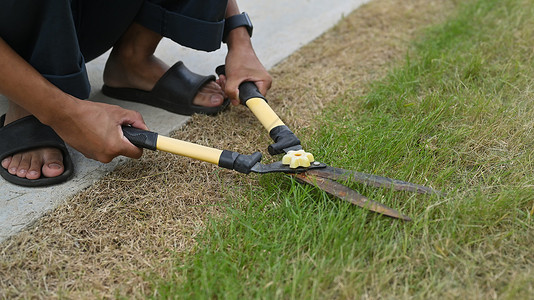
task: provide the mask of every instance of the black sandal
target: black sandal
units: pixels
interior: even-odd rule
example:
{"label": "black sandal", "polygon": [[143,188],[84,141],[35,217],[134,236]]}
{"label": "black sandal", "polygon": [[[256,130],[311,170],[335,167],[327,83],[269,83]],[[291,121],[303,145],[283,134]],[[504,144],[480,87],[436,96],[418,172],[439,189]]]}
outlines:
{"label": "black sandal", "polygon": [[141,103],[164,109],[171,112],[183,115],[191,115],[195,113],[210,115],[216,115],[228,107],[229,100],[225,99],[222,105],[215,107],[206,107],[194,105],[193,101],[200,88],[205,84],[216,79],[214,75],[204,76],[191,72],[180,60],[170,68],[158,81],[151,91],[145,91],[133,88],[116,88],[105,85],[101,88],[104,95],[114,98],[134,102]]}
{"label": "black sandal", "polygon": [[49,147],[60,149],[63,155],[64,172],[60,175],[56,177],[46,177],[42,174],[40,178],[34,180],[20,177],[11,174],[4,168],[0,166],[0,175],[7,181],[17,185],[29,187],[35,187],[48,186],[65,182],[73,176],[74,172],[74,166],[64,142],[50,127],[41,123],[38,119],[33,116],[29,116],[22,118],[4,126],[5,118],[4,114],[0,119],[0,161],[9,156],[36,148]]}

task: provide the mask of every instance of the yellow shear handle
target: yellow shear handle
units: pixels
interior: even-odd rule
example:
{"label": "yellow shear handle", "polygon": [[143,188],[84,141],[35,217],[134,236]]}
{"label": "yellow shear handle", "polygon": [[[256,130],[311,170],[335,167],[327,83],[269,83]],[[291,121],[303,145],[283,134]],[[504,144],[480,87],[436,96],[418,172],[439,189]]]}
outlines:
{"label": "yellow shear handle", "polygon": [[274,128],[281,125],[285,125],[283,122],[263,98],[251,98],[246,101],[246,105],[253,113],[260,122],[265,128],[269,132]]}
{"label": "yellow shear handle", "polygon": [[223,150],[216,149],[172,138],[159,135],[157,141],[156,148],[159,150],[195,159],[207,162],[218,165]]}
{"label": "yellow shear handle", "polygon": [[294,150],[303,149],[300,145],[300,141],[271,108],[268,104],[264,97],[259,91],[254,82],[243,82],[239,87],[239,96],[241,103],[247,106],[265,128],[275,143],[268,146],[268,150],[271,155],[281,154],[290,150],[288,149]]}
{"label": "yellow shear handle", "polygon": [[274,128],[281,125],[285,125],[275,112],[271,108],[268,104],[264,97],[259,91],[257,87],[254,82],[243,82],[239,87],[239,96],[241,103],[247,106],[253,113],[260,122],[267,130],[269,133]]}
{"label": "yellow shear handle", "polygon": [[253,171],[254,166],[261,161],[262,155],[259,151],[249,155],[244,155],[233,151],[221,150],[200,145],[160,135],[154,132],[139,129],[128,126],[122,126],[124,136],[133,144],[139,147],[154,150],[159,150],[179,155],[214,164],[221,167],[247,174]]}

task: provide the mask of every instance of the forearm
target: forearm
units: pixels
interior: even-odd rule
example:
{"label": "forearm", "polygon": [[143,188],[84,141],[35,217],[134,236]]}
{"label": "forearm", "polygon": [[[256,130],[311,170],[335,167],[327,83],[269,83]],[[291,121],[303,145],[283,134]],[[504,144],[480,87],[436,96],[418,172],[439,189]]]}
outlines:
{"label": "forearm", "polygon": [[122,134],[121,125],[129,124],[140,129],[147,129],[140,114],[136,112],[107,104],[80,100],[64,92],[52,84],[13,50],[4,40],[0,38],[0,93],[6,96],[12,102],[36,117],[43,123],[52,127],[59,136],[68,144],[88,157],[104,162],[108,162],[116,156],[121,155],[137,158],[141,156],[142,150],[130,143]]}
{"label": "forearm", "polygon": [[[252,45],[250,41],[250,37],[246,28],[242,27],[239,27],[229,32],[227,39],[228,50],[231,51],[239,49],[244,51],[248,50],[252,51]],[[238,7],[236,0],[229,0],[226,12],[226,18],[230,17],[237,14],[241,13]]]}
{"label": "forearm", "polygon": [[236,0],[229,0],[228,3],[226,11],[226,16],[224,17],[228,18],[229,17],[240,13]]}
{"label": "forearm", "polygon": [[[228,33],[226,41],[228,48],[228,53],[225,60],[226,68],[226,74],[222,81],[225,92],[231,100],[233,105],[239,105],[239,93],[238,86],[245,81],[250,81],[255,83],[261,93],[265,95],[272,84],[272,79],[259,60],[253,48],[251,41],[250,36],[246,27],[241,26],[233,29]],[[226,13],[226,18],[239,14],[240,11],[235,0],[229,0]]]}
{"label": "forearm", "polygon": [[76,98],[73,97],[63,92],[52,84],[40,74],[28,63],[21,57],[0,37],[0,93],[7,97],[11,101],[23,108],[35,116],[42,122],[49,125],[55,119],[61,118],[64,112],[68,112],[73,105],[76,105]]}

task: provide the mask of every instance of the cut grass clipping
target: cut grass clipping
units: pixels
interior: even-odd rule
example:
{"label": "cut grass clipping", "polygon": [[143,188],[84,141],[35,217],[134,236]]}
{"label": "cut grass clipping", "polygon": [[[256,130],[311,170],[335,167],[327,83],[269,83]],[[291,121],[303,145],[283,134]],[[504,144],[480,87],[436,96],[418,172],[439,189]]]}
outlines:
{"label": "cut grass clipping", "polygon": [[348,91],[325,109],[314,129],[300,131],[306,150],[328,164],[430,185],[449,192],[446,197],[417,196],[356,186],[364,194],[413,217],[413,223],[403,223],[351,206],[310,187],[298,184],[285,176],[264,176],[260,178],[261,188],[252,191],[251,199],[238,208],[228,208],[229,216],[223,220],[213,219],[201,237],[194,257],[177,263],[174,278],[158,280],[154,289],[163,297],[281,298],[322,299],[371,297],[464,298],[531,297],[534,286],[533,219],[533,188],[534,58],[534,4],[530,1],[466,1],[453,19],[425,34],[407,55],[406,63],[372,85],[371,91],[361,98]]}

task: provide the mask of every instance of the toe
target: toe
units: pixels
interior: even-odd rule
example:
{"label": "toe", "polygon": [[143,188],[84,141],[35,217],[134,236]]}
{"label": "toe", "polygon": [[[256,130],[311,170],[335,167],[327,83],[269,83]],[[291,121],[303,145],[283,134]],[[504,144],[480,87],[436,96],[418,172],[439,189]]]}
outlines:
{"label": "toe", "polygon": [[18,166],[18,168],[16,174],[18,177],[25,178],[27,174],[30,167],[31,163],[32,156],[27,154],[28,153],[24,153],[23,155],[22,153],[22,157]]}
{"label": "toe", "polygon": [[215,82],[209,82],[200,89],[195,98],[193,102],[195,105],[207,107],[213,107],[220,106],[224,101],[224,93],[221,87]]}
{"label": "toe", "polygon": [[215,81],[211,81],[207,83],[201,88],[202,91],[212,93],[217,93],[222,94],[223,92],[223,91],[220,85]]}
{"label": "toe", "polygon": [[3,159],[1,163],[1,165],[4,169],[8,169],[9,165],[11,161],[11,157],[7,157]]}
{"label": "toe", "polygon": [[36,179],[40,178],[41,174],[41,167],[43,163],[42,157],[38,155],[36,155],[32,157],[30,165],[26,175],[27,180],[28,179]]}
{"label": "toe", "polygon": [[17,175],[18,168],[21,160],[22,156],[21,154],[16,154],[11,157],[11,159],[9,165],[7,169],[9,173],[13,175]]}
{"label": "toe", "polygon": [[224,97],[222,95],[216,94],[212,94],[210,98],[210,102],[211,106],[218,106],[222,104],[224,100]]}
{"label": "toe", "polygon": [[6,168],[10,174],[23,178],[32,179],[37,179],[41,177],[41,173],[47,177],[56,177],[63,173],[64,169],[63,162],[63,157],[60,150],[53,148],[45,148],[32,151],[16,154],[9,158],[4,159],[2,162],[2,167]]}
{"label": "toe", "polygon": [[44,176],[49,177],[55,177],[60,175],[64,172],[63,157],[61,151],[57,149],[47,149],[43,157],[43,164],[42,171]]}

